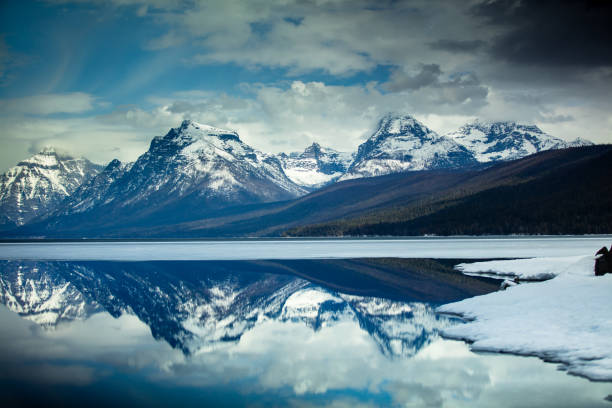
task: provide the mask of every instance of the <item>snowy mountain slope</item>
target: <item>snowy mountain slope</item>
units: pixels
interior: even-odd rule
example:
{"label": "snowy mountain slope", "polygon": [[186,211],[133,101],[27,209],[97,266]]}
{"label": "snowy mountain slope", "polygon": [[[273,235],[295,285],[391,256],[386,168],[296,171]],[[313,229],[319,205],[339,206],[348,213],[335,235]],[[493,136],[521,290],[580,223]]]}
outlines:
{"label": "snowy mountain slope", "polygon": [[58,154],[53,148],[49,147],[37,154],[21,162],[0,176],[0,228],[3,226],[9,228],[22,225],[34,218],[51,210],[72,193],[84,182],[88,180],[100,171],[102,166],[97,165],[84,158],[75,158]]}
{"label": "snowy mountain slope", "polygon": [[545,133],[535,125],[525,125],[514,122],[486,122],[476,121],[465,125],[456,131],[446,135],[472,152],[478,161],[483,163],[490,162],[515,160],[541,151],[548,150],[592,145],[593,143],[583,139],[577,139],[570,143]]}
{"label": "snowy mountain slope", "polygon": [[283,153],[278,155],[285,173],[293,182],[303,187],[315,189],[331,183],[342,176],[345,173],[353,159],[353,155],[349,153],[340,152],[330,148],[320,146],[318,143],[314,143],[305,149],[303,153],[293,152],[288,155]]}
{"label": "snowy mountain slope", "polygon": [[594,142],[581,138],[577,138],[572,141],[568,142],[567,143],[567,147],[573,147],[592,146],[596,144]]}
{"label": "snowy mountain slope", "polygon": [[381,119],[375,133],[365,142],[359,146],[357,154],[347,173],[339,179],[344,180],[365,177],[371,177],[400,172],[411,171],[441,169],[451,169],[470,166],[477,163],[474,157],[466,148],[449,138],[439,135],[409,115],[396,115],[388,114]]}
{"label": "snowy mountain slope", "polygon": [[125,175],[115,183],[119,187],[118,192],[125,200],[123,206],[148,198],[165,199],[159,192],[179,197],[194,193],[204,199],[228,201],[246,196],[252,200],[271,201],[292,198],[305,193],[303,189],[291,182],[285,175],[277,159],[253,149],[240,140],[237,133],[204,125],[191,121],[184,121],[179,128],[172,128],[166,136],[154,138],[148,151],[139,158]]}
{"label": "snowy mountain slope", "polygon": [[390,356],[403,356],[412,355],[436,338],[438,331],[451,325],[451,319],[437,317],[430,305],[416,302],[407,303],[378,298],[340,294],[312,284],[302,279],[286,275],[263,274],[233,269],[202,268],[196,264],[166,263],[119,263],[111,262],[77,263],[55,262],[0,262],[0,302],[23,317],[36,322],[49,329],[64,322],[85,319],[95,313],[106,311],[115,317],[132,313],[149,326],[154,337],[165,340],[172,346],[190,354],[237,343],[245,333],[270,320],[303,324],[315,331],[342,322],[352,321],[371,336],[383,354]]}
{"label": "snowy mountain slope", "polygon": [[114,159],[97,175],[81,185],[77,190],[54,210],[48,215],[55,215],[68,214],[71,212],[84,212],[100,203],[108,204],[115,199],[112,194],[112,189],[113,183],[125,175],[134,163],[122,163],[118,160]]}
{"label": "snowy mountain slope", "polygon": [[74,194],[54,216],[65,216],[66,220],[73,214],[101,214],[132,218],[140,215],[166,212],[164,216],[180,216],[191,212],[227,206],[285,200],[305,194],[307,190],[295,184],[285,174],[277,157],[259,152],[242,142],[236,132],[220,129],[185,120],[180,127],[171,129],[165,136],[158,136],[153,139],[148,150],[133,163],[123,165],[118,161],[112,161],[100,175]]}

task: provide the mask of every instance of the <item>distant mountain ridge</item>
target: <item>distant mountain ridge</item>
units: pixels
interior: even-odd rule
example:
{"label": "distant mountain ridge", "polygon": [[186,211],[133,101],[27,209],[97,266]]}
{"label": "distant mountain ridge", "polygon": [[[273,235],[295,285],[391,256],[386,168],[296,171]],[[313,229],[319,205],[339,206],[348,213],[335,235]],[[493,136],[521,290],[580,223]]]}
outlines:
{"label": "distant mountain ridge", "polygon": [[282,153],[278,155],[285,173],[293,182],[307,188],[319,188],[335,181],[341,177],[347,170],[353,159],[352,153],[340,152],[330,148],[323,147],[317,143],[313,143],[301,153],[295,152],[288,154]]}
{"label": "distant mountain ridge", "polygon": [[446,135],[470,151],[479,162],[484,163],[513,160],[543,151],[573,147],[593,145],[593,143],[583,139],[576,139],[570,143],[547,134],[535,125],[525,125],[514,122],[487,122],[475,121],[461,127],[457,130]]}

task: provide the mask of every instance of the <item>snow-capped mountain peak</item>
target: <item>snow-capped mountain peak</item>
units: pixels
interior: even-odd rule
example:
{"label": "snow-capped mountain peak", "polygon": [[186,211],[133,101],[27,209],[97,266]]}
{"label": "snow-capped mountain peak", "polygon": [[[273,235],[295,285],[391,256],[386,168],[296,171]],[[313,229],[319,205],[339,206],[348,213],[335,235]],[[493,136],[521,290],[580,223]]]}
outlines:
{"label": "snow-capped mountain peak", "polygon": [[[279,161],[272,155],[265,154],[254,149],[240,140],[237,132],[201,124],[190,120],[184,120],[180,127],[171,129],[165,136],[153,138],[149,151],[139,158],[134,166],[139,167],[143,162],[154,161],[161,161],[175,168],[182,178],[195,182],[205,179],[209,181],[207,185],[208,191],[217,190],[234,191],[237,187],[246,191],[253,188],[245,180],[253,177],[260,180],[266,179],[285,192],[277,198],[291,198],[302,194],[306,191],[292,183],[284,174]],[[263,190],[259,191],[253,193],[259,194]]]}
{"label": "snow-capped mountain peak", "polygon": [[386,137],[394,135],[406,135],[410,134],[416,136],[437,135],[416,119],[413,116],[405,114],[397,114],[389,113],[381,118],[377,130],[372,137],[375,138]]}
{"label": "snow-capped mountain peak", "polygon": [[[46,146],[39,152],[30,157],[23,160],[18,163],[17,166],[36,166],[46,168],[51,168],[59,166],[60,160],[60,156],[57,152],[55,148],[51,146]],[[74,160],[72,156],[65,155],[62,159],[69,160]]]}
{"label": "snow-capped mountain peak", "polygon": [[449,138],[441,136],[410,115],[387,114],[379,122],[377,129],[367,141],[360,145],[354,161],[341,180],[363,177],[370,177],[407,171],[456,168],[471,165],[476,162],[472,154],[466,149]]}
{"label": "snow-capped mountain peak", "polygon": [[281,163],[285,173],[294,183],[307,188],[319,188],[325,185],[332,183],[345,173],[353,157],[350,153],[340,152],[314,142],[302,152],[293,152],[288,155],[282,153],[277,156]]}
{"label": "snow-capped mountain peak", "polygon": [[192,142],[198,140],[211,141],[210,138],[217,138],[223,140],[231,140],[240,141],[239,137],[237,132],[223,129],[203,124],[190,120],[184,120],[178,128],[174,128],[164,137],[177,140],[183,140],[186,142]]}
{"label": "snow-capped mountain peak", "polygon": [[[309,146],[307,147],[301,155],[301,157],[306,158],[311,158],[318,159],[323,153],[323,149],[320,144],[314,142]],[[328,149],[331,150],[333,149]]]}
{"label": "snow-capped mountain peak", "polygon": [[52,210],[63,200],[72,193],[84,182],[98,173],[102,166],[97,165],[84,158],[74,158],[66,154],[60,154],[52,147],[46,147],[40,152],[20,162],[15,166],[0,176],[0,227],[9,228],[22,225],[34,218]]}
{"label": "snow-capped mountain peak", "polygon": [[514,160],[545,150],[560,149],[575,146],[593,144],[585,140],[579,140],[572,142],[567,142],[544,132],[535,125],[526,125],[511,121],[489,122],[477,120],[463,126],[458,130],[447,135],[461,145],[473,152],[478,161],[484,163],[488,162]]}

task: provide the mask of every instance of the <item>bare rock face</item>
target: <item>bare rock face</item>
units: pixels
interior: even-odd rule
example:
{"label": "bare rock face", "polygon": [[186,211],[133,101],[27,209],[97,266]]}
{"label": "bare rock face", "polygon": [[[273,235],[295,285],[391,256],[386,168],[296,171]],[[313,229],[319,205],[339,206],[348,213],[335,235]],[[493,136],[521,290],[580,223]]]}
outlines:
{"label": "bare rock face", "polygon": [[612,252],[610,251],[604,246],[596,253],[597,257],[595,263],[595,275],[600,276],[604,275],[608,273],[612,273]]}

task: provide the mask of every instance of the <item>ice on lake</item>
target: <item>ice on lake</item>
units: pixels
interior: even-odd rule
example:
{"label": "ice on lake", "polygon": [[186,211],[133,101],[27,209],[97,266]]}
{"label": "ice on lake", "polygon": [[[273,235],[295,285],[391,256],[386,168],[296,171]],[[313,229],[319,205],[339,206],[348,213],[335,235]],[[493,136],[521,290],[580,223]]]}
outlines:
{"label": "ice on lake", "polygon": [[599,248],[612,242],[612,236],[564,236],[560,237],[482,237],[448,238],[436,237],[401,239],[343,239],[305,240],[299,239],[208,241],[192,241],[156,242],[152,241],[54,242],[0,243],[0,259],[61,260],[234,260],[283,259],[364,258],[373,257],[478,259],[489,258],[518,258],[592,255]]}

